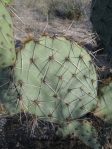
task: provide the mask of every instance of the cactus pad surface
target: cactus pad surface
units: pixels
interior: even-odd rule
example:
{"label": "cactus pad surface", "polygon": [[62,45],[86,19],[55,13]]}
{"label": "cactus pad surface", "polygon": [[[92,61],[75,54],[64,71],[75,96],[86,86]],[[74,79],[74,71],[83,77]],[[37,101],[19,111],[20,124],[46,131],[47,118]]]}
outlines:
{"label": "cactus pad surface", "polygon": [[101,88],[100,89],[99,102],[99,106],[97,110],[97,113],[96,114],[102,118],[104,120],[110,122],[108,121],[112,122],[112,82],[109,83],[109,84]]}
{"label": "cactus pad surface", "polygon": [[[37,41],[32,40],[25,44],[24,48],[18,51],[16,63],[12,70],[13,77],[8,93],[8,97],[5,93],[5,98],[6,104],[8,102],[8,110],[13,113],[15,108],[15,113],[19,110],[29,112],[36,115],[38,117],[45,120],[62,123],[69,120],[76,119],[89,111],[91,111],[95,108],[97,101],[97,77],[95,69],[93,65],[90,57],[86,50],[82,48],[75,43],[62,37],[55,37],[43,36]],[[9,94],[16,94],[15,99],[10,98]],[[9,104],[9,101],[16,103],[16,106],[12,106],[12,104]]]}
{"label": "cactus pad surface", "polygon": [[60,129],[60,133],[64,136],[66,137],[68,135],[74,137],[74,136],[79,138],[81,140],[86,144],[92,148],[98,149],[102,147],[101,146],[98,139],[98,135],[96,130],[92,125],[91,123],[86,120],[81,121],[81,120],[77,121],[72,121],[68,123],[65,124],[63,128],[64,129]]}
{"label": "cactus pad surface", "polygon": [[15,47],[13,33],[13,29],[12,20],[9,13],[2,2],[1,0],[0,3],[0,68],[4,68],[12,65],[13,64],[14,64],[16,56],[15,51]]}

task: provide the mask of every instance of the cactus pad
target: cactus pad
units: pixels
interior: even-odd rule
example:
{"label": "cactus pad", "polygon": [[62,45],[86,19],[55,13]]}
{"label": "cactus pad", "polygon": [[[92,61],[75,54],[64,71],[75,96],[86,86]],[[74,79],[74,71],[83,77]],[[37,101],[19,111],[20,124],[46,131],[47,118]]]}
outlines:
{"label": "cactus pad", "polygon": [[107,85],[101,88],[100,89],[99,102],[99,106],[97,110],[97,113],[96,114],[106,121],[110,122],[108,121],[112,122],[112,82]]}
{"label": "cactus pad", "polygon": [[[37,41],[32,40],[26,43],[24,48],[17,52],[17,60],[15,65],[12,71],[13,75],[13,82],[11,83],[9,91],[7,92],[8,96],[6,94],[4,101],[8,102],[9,106],[8,110],[11,112],[15,110],[17,112],[16,106],[12,106],[9,102],[12,98],[9,94],[13,92],[16,92],[18,96],[13,99],[13,102],[16,101],[16,105],[18,105],[18,109],[24,111],[30,112],[30,113],[35,114],[40,118],[55,122],[60,121],[58,122],[64,122],[73,119],[75,119],[90,111],[94,109],[97,102],[97,77],[95,69],[92,63],[89,55],[86,50],[82,48],[75,43],[64,38],[58,37],[53,37],[43,36]],[[7,100],[6,95],[8,98]],[[11,88],[12,85],[12,90]]]}
{"label": "cactus pad", "polygon": [[4,68],[13,64],[14,64],[16,56],[15,51],[14,39],[13,34],[13,29],[12,29],[13,27],[11,18],[8,11],[6,9],[1,1],[0,2],[0,68]]}
{"label": "cactus pad", "polygon": [[73,137],[77,137],[81,140],[86,144],[92,148],[99,149],[101,146],[98,139],[98,135],[96,130],[92,125],[91,123],[85,120],[81,121],[83,120],[78,120],[80,121],[72,121],[68,123],[65,124],[64,127],[61,128],[58,133],[64,136],[64,137],[68,136],[68,135]]}

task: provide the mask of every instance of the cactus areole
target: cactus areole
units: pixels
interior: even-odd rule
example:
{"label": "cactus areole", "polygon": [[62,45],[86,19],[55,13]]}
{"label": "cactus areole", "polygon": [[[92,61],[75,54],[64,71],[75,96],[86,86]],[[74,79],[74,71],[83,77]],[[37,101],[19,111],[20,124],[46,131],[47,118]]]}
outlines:
{"label": "cactus areole", "polygon": [[15,51],[15,47],[13,33],[13,29],[12,20],[9,13],[3,4],[1,0],[0,2],[0,68],[4,68],[10,66],[14,64],[16,57]]}
{"label": "cactus areole", "polygon": [[[24,48],[17,52],[17,60],[11,72],[13,76],[9,89],[4,96],[4,101],[6,102],[6,106],[9,112],[14,113],[20,111],[25,111],[34,114],[41,119],[47,120],[49,121],[58,122],[62,123],[66,121],[71,121],[78,118],[84,114],[94,109],[97,102],[97,77],[95,69],[93,65],[90,57],[86,50],[82,48],[75,43],[62,37],[55,37],[43,36],[37,41],[32,40],[25,44]],[[13,97],[16,93],[15,98]]]}

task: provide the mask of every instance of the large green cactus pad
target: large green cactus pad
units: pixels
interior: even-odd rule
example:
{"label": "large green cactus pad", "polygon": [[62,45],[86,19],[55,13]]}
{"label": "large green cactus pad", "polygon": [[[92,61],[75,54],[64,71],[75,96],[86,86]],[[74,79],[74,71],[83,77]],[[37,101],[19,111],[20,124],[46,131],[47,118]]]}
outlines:
{"label": "large green cactus pad", "polygon": [[75,119],[90,111],[94,109],[97,102],[97,77],[95,69],[92,63],[89,55],[86,50],[82,48],[75,43],[64,38],[43,36],[37,41],[31,41],[27,43],[23,49],[18,52],[17,56],[17,60],[15,65],[12,71],[13,73],[13,83],[11,83],[12,87],[8,92],[8,96],[6,94],[4,99],[7,103],[7,100],[6,96],[8,97],[8,104],[9,104],[8,109],[11,113],[15,107],[15,112],[17,112],[16,106],[13,106],[9,102],[13,98],[10,98],[9,94],[16,91],[18,95],[18,98],[15,97],[14,101],[17,101],[16,104],[18,103],[19,107],[18,109],[29,112],[35,114],[39,117],[51,121],[55,121],[64,122],[70,119]]}
{"label": "large green cactus pad", "polygon": [[6,9],[1,1],[0,2],[0,68],[4,68],[13,64],[14,64],[16,55],[15,52],[15,47],[14,42],[13,31],[12,27],[13,29],[12,21],[8,11]]}

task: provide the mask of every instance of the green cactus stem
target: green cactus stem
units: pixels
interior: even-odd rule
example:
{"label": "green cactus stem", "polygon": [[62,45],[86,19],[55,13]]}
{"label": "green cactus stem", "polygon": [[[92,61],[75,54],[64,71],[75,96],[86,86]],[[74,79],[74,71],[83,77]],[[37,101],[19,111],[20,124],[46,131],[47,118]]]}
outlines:
{"label": "green cactus stem", "polygon": [[96,130],[92,125],[91,123],[86,120],[76,120],[69,122],[64,124],[64,125],[61,129],[60,128],[58,132],[59,134],[57,135],[62,135],[64,137],[70,136],[73,137],[77,137],[81,140],[86,144],[92,148],[96,149],[100,149],[101,147],[101,145],[98,139],[98,135]]}
{"label": "green cactus stem", "polygon": [[108,122],[112,122],[112,82],[108,83],[110,84],[104,86],[100,88],[99,89],[99,102],[98,107],[96,111],[96,115],[103,119],[104,120]]}
{"label": "green cactus stem", "polygon": [[6,9],[3,3],[2,2],[1,0],[0,2],[0,68],[4,68],[10,66],[14,64],[16,58],[15,49],[14,38],[13,33],[13,29],[12,20],[9,13]]}
{"label": "green cactus stem", "polygon": [[[34,114],[41,119],[50,121],[63,123],[69,119],[76,119],[89,111],[91,111],[95,108],[97,101],[97,77],[95,69],[93,65],[90,57],[86,50],[82,48],[75,43],[62,37],[55,37],[43,36],[37,41],[32,40],[25,44],[24,48],[17,52],[17,60],[12,70],[12,80],[9,86],[9,90],[5,94],[3,98],[6,103],[7,110],[11,113],[14,113],[20,111],[25,111]],[[16,106],[12,105],[12,101]],[[10,94],[13,93],[13,98]],[[15,98],[14,97],[16,93]]]}

